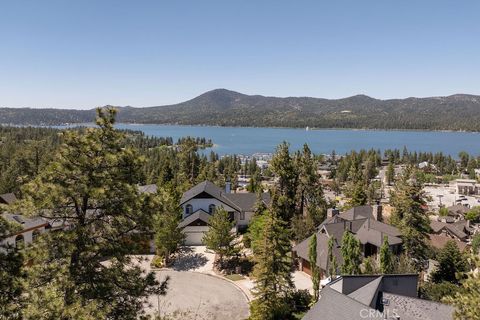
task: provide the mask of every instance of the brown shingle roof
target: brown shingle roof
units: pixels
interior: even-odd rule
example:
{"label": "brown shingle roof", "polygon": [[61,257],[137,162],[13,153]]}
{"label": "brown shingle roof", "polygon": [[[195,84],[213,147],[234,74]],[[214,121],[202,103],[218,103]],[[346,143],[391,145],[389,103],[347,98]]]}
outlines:
{"label": "brown shingle roof", "polygon": [[450,237],[444,235],[430,234],[429,236],[430,240],[430,244],[434,247],[438,249],[442,249],[446,245],[448,241],[454,241],[457,245],[460,250],[460,251],[464,251],[467,248],[468,244],[457,239],[454,239]]}

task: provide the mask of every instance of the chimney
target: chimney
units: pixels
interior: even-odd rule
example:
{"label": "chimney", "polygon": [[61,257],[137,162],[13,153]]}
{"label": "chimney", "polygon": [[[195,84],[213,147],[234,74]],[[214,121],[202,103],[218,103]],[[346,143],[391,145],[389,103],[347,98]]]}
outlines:
{"label": "chimney", "polygon": [[327,209],[327,218],[331,218],[339,214],[339,210],[334,207],[335,208],[331,208]]}
{"label": "chimney", "polygon": [[372,213],[375,220],[380,221],[384,220],[383,219],[382,214],[382,207],[379,203],[378,200],[377,202],[373,207]]}
{"label": "chimney", "polygon": [[225,186],[225,193],[229,194],[231,191],[231,184],[230,180],[227,180]]}

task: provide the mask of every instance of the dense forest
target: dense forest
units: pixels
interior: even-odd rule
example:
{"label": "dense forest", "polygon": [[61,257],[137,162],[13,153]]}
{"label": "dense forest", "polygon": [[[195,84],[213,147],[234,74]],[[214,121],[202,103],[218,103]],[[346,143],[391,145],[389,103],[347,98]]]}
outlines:
{"label": "dense forest", "polygon": [[[173,105],[143,108],[122,107],[118,109],[117,121],[124,123],[177,124],[194,125],[244,126],[334,128],[402,129],[480,131],[480,97],[471,95],[454,95],[446,97],[416,98],[381,100],[362,95],[339,99],[327,99],[303,97],[290,97],[284,98],[247,95],[223,89],[217,89],[203,94],[191,100]],[[95,110],[27,109],[0,108],[0,123],[23,125],[59,125],[69,123],[77,123],[94,122]]]}
{"label": "dense forest", "polygon": [[[176,142],[170,137],[158,137],[146,136],[143,132],[130,130],[118,130],[125,136],[124,145],[135,149],[143,159],[140,180],[142,184],[169,182],[174,179],[176,183],[189,185],[197,180],[198,175],[204,175],[198,179],[207,177],[215,181],[220,178],[215,175],[208,174],[202,171],[207,167],[215,164],[218,168],[216,172],[222,173],[232,171],[232,180],[234,170],[238,170],[240,160],[236,157],[228,157],[221,159],[213,153],[208,157],[201,155],[196,151],[212,146],[212,140],[199,137],[187,137],[181,138]],[[31,181],[54,159],[57,151],[64,141],[64,134],[69,131],[51,128],[27,127],[0,127],[0,194],[10,192],[19,193],[21,186]],[[90,129],[79,127],[70,130],[82,132]],[[197,169],[192,171],[192,162]],[[234,169],[229,169],[232,165]]]}

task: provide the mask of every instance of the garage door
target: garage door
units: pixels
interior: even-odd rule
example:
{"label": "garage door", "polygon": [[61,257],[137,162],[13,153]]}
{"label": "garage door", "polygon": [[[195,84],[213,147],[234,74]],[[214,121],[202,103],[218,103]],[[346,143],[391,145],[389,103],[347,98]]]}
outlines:
{"label": "garage door", "polygon": [[204,232],[200,231],[201,232],[185,232],[186,237],[185,240],[185,245],[191,246],[202,245],[203,245],[202,241],[203,235],[204,237]]}
{"label": "garage door", "polygon": [[207,232],[209,228],[208,226],[188,226],[183,229],[183,231],[185,234],[186,238],[185,239],[185,245],[193,246],[198,245],[203,245],[202,241],[203,235],[204,237],[205,232]]}

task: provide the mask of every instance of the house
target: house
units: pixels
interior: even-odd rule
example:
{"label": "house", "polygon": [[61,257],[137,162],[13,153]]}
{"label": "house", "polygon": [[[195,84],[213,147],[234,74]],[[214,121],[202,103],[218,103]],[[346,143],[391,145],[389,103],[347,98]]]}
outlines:
{"label": "house", "polygon": [[480,183],[477,183],[477,181],[472,179],[456,179],[455,182],[457,190],[457,193],[463,195],[480,195]]}
{"label": "house", "polygon": [[430,224],[431,232],[429,236],[430,243],[434,248],[441,249],[445,246],[448,241],[454,241],[457,245],[460,250],[463,251],[467,248],[470,236],[473,232],[473,230],[470,226],[470,222],[467,220],[461,220],[455,221],[450,215],[445,217],[439,217],[440,221],[431,221]]}
{"label": "house", "polygon": [[329,283],[321,290],[319,299],[316,303],[304,316],[302,320],[315,320],[319,319],[327,320],[364,319],[417,320],[453,320],[454,307],[447,305],[427,300],[419,299],[417,294],[418,274],[403,274],[399,275],[376,275],[342,276]]}
{"label": "house", "polygon": [[[29,217],[17,214],[3,213],[2,217],[9,222],[18,227],[18,231],[13,233],[4,239],[0,239],[0,245],[7,245],[15,247],[21,244],[29,244],[35,241],[36,237],[45,232],[53,232],[63,230],[69,226],[69,222],[64,219],[47,219],[40,217]],[[0,204],[4,204],[9,205],[16,201],[17,199],[13,193],[9,193],[0,195]],[[148,185],[138,186],[138,191],[141,193],[150,193],[152,194],[157,192],[157,186],[154,184]],[[150,248],[150,252],[154,252],[153,241],[153,235],[149,235],[150,239],[148,245]],[[95,210],[87,210],[87,214],[94,214]]]}
{"label": "house", "polygon": [[471,210],[468,205],[464,205],[458,204],[448,207],[447,208],[448,212],[448,216],[450,216],[454,218],[456,220],[462,220],[464,219],[467,212]]}
{"label": "house", "polygon": [[7,221],[19,227],[17,231],[9,235],[3,240],[0,239],[0,245],[8,245],[14,247],[21,245],[25,245],[30,244],[35,241],[36,237],[45,232],[49,225],[48,221],[42,218],[38,217],[27,217],[22,215],[12,214],[2,214],[2,217]]}
{"label": "house", "polygon": [[[346,231],[351,232],[361,245],[361,250],[364,257],[375,256],[378,254],[383,243],[385,235],[387,237],[392,252],[396,254],[400,253],[402,244],[401,233],[397,228],[382,222],[382,208],[379,204],[374,206],[363,206],[355,207],[342,213],[335,209],[329,209],[327,213],[327,219],[318,227],[317,236],[317,265],[320,269],[321,277],[325,278],[329,269],[328,248],[328,243],[331,236],[334,240],[334,244],[332,252],[335,257],[339,268],[343,263],[343,259],[341,253],[341,247],[343,235]],[[294,247],[293,250],[295,256],[298,260],[300,270],[311,275],[311,267],[309,261],[309,245],[311,236]]]}
{"label": "house", "polygon": [[16,195],[12,193],[9,193],[5,194],[0,194],[0,204],[10,205],[11,204],[17,200]]}
{"label": "house", "polygon": [[[184,193],[181,199],[180,204],[183,210],[182,222],[179,224],[186,236],[185,245],[201,245],[203,236],[208,230],[208,221],[217,208],[223,208],[228,212],[232,221],[235,221],[235,231],[243,229],[247,227],[254,213],[257,200],[257,195],[254,193],[231,193],[230,187],[230,183],[227,182],[225,189],[220,188],[208,181],[203,181]],[[261,197],[265,204],[268,204],[270,200],[268,193],[263,193]]]}
{"label": "house", "polygon": [[[16,247],[20,245],[29,244],[33,242],[37,236],[46,231],[49,225],[47,221],[39,217],[28,217],[16,214],[2,213],[2,218],[13,225],[18,227],[18,230],[9,235],[5,238],[0,240],[0,245],[7,245],[12,247]],[[0,195],[0,204],[9,205],[13,203],[17,200],[16,196],[12,193],[8,193]]]}
{"label": "house", "polygon": [[456,239],[462,241],[467,241],[468,237],[471,232],[470,224],[468,220],[462,220],[455,222],[449,223],[445,217],[441,217],[441,221],[431,221],[430,226],[433,234],[438,235],[443,235],[448,237],[452,239]]}

